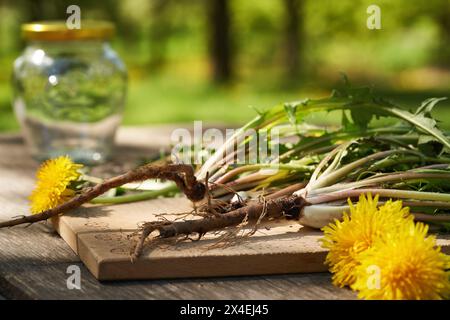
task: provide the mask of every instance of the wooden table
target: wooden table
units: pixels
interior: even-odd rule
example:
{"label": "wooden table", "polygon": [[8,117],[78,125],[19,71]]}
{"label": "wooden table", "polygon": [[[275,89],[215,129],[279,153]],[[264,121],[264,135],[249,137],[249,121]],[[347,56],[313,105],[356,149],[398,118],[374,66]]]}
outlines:
{"label": "wooden table", "polygon": [[[350,290],[333,287],[328,273],[270,276],[236,277],[205,279],[164,280],[152,281],[99,282],[89,272],[80,261],[78,257],[47,223],[39,223],[26,227],[20,226],[8,229],[0,230],[0,299],[46,299],[354,299],[355,295]],[[29,214],[27,198],[33,187],[34,174],[38,164],[30,158],[19,135],[13,134],[2,134],[0,138],[0,219],[7,219],[16,215]],[[98,175],[120,172],[136,165],[138,160],[153,155],[170,142],[170,134],[173,128],[169,126],[147,128],[122,128],[117,135],[118,151],[113,161],[94,169]],[[67,268],[72,265],[78,266],[81,271],[81,289],[67,289],[68,276]]]}

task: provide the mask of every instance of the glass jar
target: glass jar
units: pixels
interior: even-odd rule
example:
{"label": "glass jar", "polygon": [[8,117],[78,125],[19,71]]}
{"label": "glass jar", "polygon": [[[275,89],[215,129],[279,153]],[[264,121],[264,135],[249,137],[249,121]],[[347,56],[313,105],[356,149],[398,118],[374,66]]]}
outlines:
{"label": "glass jar", "polygon": [[125,99],[127,76],[125,66],[108,42],[114,31],[114,27],[111,23],[96,21],[82,21],[80,29],[67,29],[65,22],[41,22],[22,25],[22,32],[27,41],[27,45],[21,56],[17,58],[14,64],[13,80],[14,94],[13,105],[26,142],[33,156],[39,160],[43,160],[61,155],[69,155],[74,161],[89,164],[101,163],[110,156],[114,142],[115,133],[121,121]]}

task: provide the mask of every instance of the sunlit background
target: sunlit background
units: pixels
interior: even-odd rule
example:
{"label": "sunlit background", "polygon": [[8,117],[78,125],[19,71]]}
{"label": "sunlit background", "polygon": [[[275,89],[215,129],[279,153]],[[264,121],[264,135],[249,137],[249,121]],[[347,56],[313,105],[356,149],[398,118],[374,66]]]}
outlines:
{"label": "sunlit background", "polygon": [[[373,85],[379,93],[404,106],[413,108],[426,98],[434,96],[450,96],[450,0],[370,0],[366,1],[344,0],[274,0],[252,1],[226,0],[112,0],[99,1],[13,0],[0,0],[0,131],[17,131],[18,127],[11,105],[10,80],[13,62],[25,45],[20,36],[20,24],[29,21],[67,18],[66,9],[71,3],[81,7],[81,18],[107,19],[116,23],[117,33],[112,45],[127,64],[129,72],[129,91],[124,120],[124,125],[134,125],[201,120],[239,124],[253,116],[255,112],[250,106],[262,109],[280,102],[329,94],[330,90],[339,80],[339,72],[345,72],[353,83]],[[370,30],[366,27],[367,7],[376,3],[381,9],[382,30]],[[450,128],[450,102],[446,101],[439,105],[436,115],[446,128]]]}

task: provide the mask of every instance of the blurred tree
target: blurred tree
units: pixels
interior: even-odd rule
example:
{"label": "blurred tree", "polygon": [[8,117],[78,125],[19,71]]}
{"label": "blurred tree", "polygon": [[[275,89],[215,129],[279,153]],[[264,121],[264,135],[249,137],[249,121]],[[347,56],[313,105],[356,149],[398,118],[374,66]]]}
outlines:
{"label": "blurred tree", "polygon": [[29,19],[32,21],[42,20],[42,15],[46,8],[45,7],[45,1],[43,0],[34,0],[36,1],[32,1],[31,4],[29,12]]}
{"label": "blurred tree", "polygon": [[229,0],[208,0],[208,5],[209,39],[210,45],[210,52],[213,71],[213,77],[214,81],[222,83],[230,80],[232,76],[232,65],[230,27],[230,19]]}
{"label": "blurred tree", "polygon": [[439,66],[444,67],[450,69],[450,2],[447,2],[447,6],[443,6],[442,10],[438,11],[436,19],[439,29],[439,43],[436,54],[436,60]]}
{"label": "blurred tree", "polygon": [[302,37],[303,31],[303,0],[284,0],[285,12],[286,17],[285,20],[285,67],[287,76],[291,79],[298,77],[301,70],[301,60],[303,41]]}
{"label": "blurred tree", "polygon": [[169,7],[171,1],[165,0],[152,0],[151,15],[151,21],[149,25],[150,51],[149,65],[153,69],[158,69],[162,67],[166,61],[167,47],[172,27],[171,27]]}
{"label": "blurred tree", "polygon": [[128,16],[128,12],[122,7],[129,2],[127,2],[116,0],[104,0],[101,2],[97,2],[95,3],[98,8],[104,15],[102,18],[113,21],[116,27],[117,37],[124,41],[127,47],[131,47],[136,43],[142,40],[139,27],[135,20]]}
{"label": "blurred tree", "polygon": [[[44,20],[63,19],[67,18],[66,8],[73,2],[65,0],[64,1],[52,0],[28,0],[28,5],[25,9],[28,13],[28,17],[30,21]],[[83,5],[89,1],[77,1],[77,5],[83,8]]]}

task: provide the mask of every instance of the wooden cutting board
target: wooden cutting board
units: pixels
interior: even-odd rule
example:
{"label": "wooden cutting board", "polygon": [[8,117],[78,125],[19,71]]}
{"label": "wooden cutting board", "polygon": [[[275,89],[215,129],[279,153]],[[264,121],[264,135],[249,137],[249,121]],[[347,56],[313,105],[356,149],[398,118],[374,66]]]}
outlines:
{"label": "wooden cutting board", "polygon": [[[328,270],[324,264],[326,252],[320,245],[321,232],[300,225],[294,221],[278,221],[262,224],[253,236],[239,239],[237,243],[222,243],[217,240],[217,235],[210,235],[197,242],[186,241],[175,244],[164,242],[147,249],[138,260],[131,262],[130,252],[135,240],[127,237],[136,230],[139,223],[158,219],[158,214],[167,213],[181,214],[192,210],[190,202],[183,198],[170,199],[166,198],[120,205],[108,206],[92,206],[84,207],[53,220],[54,226],[62,237],[77,254],[96,278],[100,280],[119,280],[175,278],[250,275],[321,272]],[[450,253],[450,235],[438,238],[438,243],[446,253]],[[166,216],[173,219],[180,216]],[[249,228],[240,232],[249,232]]]}

